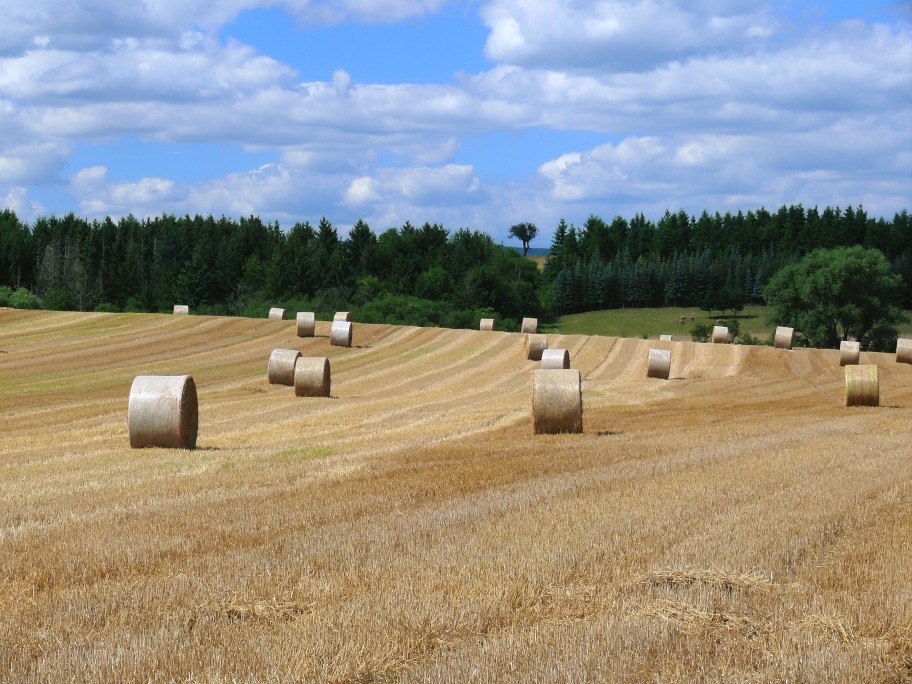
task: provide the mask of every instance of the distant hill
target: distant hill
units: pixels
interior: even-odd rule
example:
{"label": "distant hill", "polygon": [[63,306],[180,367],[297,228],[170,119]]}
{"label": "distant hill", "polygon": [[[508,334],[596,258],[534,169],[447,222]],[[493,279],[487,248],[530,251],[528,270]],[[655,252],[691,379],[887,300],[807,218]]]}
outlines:
{"label": "distant hill", "polygon": [[[550,251],[550,248],[530,248],[526,256],[529,257],[547,257]],[[509,245],[501,245],[502,248],[506,249],[510,249],[521,254],[522,252],[521,247]]]}

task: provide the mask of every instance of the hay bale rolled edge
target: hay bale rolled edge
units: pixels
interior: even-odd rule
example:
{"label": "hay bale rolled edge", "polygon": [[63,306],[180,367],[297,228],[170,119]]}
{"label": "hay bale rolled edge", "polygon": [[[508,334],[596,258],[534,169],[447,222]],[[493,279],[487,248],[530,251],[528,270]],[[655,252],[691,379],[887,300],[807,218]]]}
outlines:
{"label": "hay bale rolled edge", "polygon": [[294,385],[295,366],[297,361],[301,356],[300,352],[296,350],[282,349],[274,349],[269,357],[268,366],[268,380],[269,384],[277,384],[290,386]]}
{"label": "hay bale rolled edge", "polygon": [[860,361],[860,343],[856,341],[849,341],[843,340],[840,344],[840,366],[858,365]]}
{"label": "hay bale rolled edge", "polygon": [[325,357],[302,357],[295,364],[294,381],[295,395],[299,397],[329,397],[331,388],[331,371],[329,359]]}
{"label": "hay bale rolled edge", "polygon": [[353,322],[353,318],[351,312],[347,311],[338,311],[334,315],[333,321],[350,322],[349,323]]}
{"label": "hay bale rolled edge", "polygon": [[173,315],[189,315],[189,305],[174,305],[173,310]]}
{"label": "hay bale rolled edge", "polygon": [[912,364],[912,339],[904,338],[899,338],[897,341],[896,354],[896,362],[901,363]]}
{"label": "hay bale rolled edge", "polygon": [[711,342],[717,344],[730,342],[729,335],[729,331],[728,327],[718,325],[713,327],[712,333]]}
{"label": "hay bale rolled edge", "polygon": [[131,386],[128,405],[128,429],[131,448],[153,447],[195,449],[198,431],[198,403],[195,383],[191,375],[177,376],[136,376]]}
{"label": "hay bale rolled edge", "polygon": [[845,406],[868,406],[875,407],[879,406],[879,370],[877,365],[846,365],[845,370]]}
{"label": "hay bale rolled edge", "polygon": [[272,320],[285,320],[285,310],[286,309],[282,308],[275,307],[270,309],[268,314],[268,318]]}
{"label": "hay bale rolled edge", "polygon": [[523,318],[521,325],[521,333],[535,334],[537,333],[538,323],[537,318]]}
{"label": "hay bale rolled edge", "polygon": [[479,329],[481,331],[495,331],[495,323],[494,319],[490,318],[480,318]]}
{"label": "hay bale rolled edge", "polygon": [[298,312],[296,316],[296,333],[298,337],[313,337],[315,334],[315,314],[312,312]]}
{"label": "hay bale rolled edge", "polygon": [[578,369],[541,369],[533,371],[532,405],[534,434],[582,433],[583,410],[581,388],[581,376]]}
{"label": "hay bale rolled edge", "polygon": [[542,350],[541,361],[541,369],[570,369],[570,358],[568,349],[557,348],[549,349]]}
{"label": "hay bale rolled edge", "polygon": [[330,333],[330,346],[351,347],[352,341],[352,323],[345,321],[333,321]]}
{"label": "hay bale rolled edge", "polygon": [[658,337],[660,341],[672,341],[672,335],[666,334],[662,334]]}
{"label": "hay bale rolled edge", "polygon": [[794,342],[794,328],[782,326],[778,326],[775,331],[774,344],[774,348],[788,350],[792,349]]}
{"label": "hay bale rolled edge", "polygon": [[667,380],[670,376],[671,360],[671,351],[659,349],[649,349],[648,355],[647,372],[647,377]]}
{"label": "hay bale rolled edge", "polygon": [[543,353],[548,347],[548,340],[546,335],[532,334],[527,334],[525,341],[525,351],[527,360],[540,361]]}

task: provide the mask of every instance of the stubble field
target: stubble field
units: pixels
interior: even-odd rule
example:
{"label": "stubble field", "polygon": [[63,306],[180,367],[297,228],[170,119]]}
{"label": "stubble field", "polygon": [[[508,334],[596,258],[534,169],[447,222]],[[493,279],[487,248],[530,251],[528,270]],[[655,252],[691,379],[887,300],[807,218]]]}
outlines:
{"label": "stubble field", "polygon": [[[353,349],[329,347],[329,323],[319,322],[315,339],[296,338],[294,321],[0,310],[0,680],[14,682],[899,682],[912,680],[912,366],[896,364],[892,354],[862,353],[862,361],[881,367],[881,408],[844,408],[840,353],[549,334],[550,347],[566,347],[583,377],[584,435],[534,436],[530,424],[530,374],[520,334],[355,324]],[[127,403],[132,379],[142,374],[191,374],[198,387],[200,426],[196,451],[128,448]],[[332,361],[332,399],[295,398],[292,388],[267,384],[266,366],[273,348],[291,348]],[[671,381],[645,378],[648,347],[672,349]]]}

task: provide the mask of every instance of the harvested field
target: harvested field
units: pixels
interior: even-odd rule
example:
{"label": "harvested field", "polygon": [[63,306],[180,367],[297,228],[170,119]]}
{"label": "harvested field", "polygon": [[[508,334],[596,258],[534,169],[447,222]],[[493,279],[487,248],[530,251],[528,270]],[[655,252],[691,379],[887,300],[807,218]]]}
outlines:
{"label": "harvested field", "polygon": [[[329,322],[318,321],[315,338],[300,338],[286,321],[196,316],[0,311],[0,679],[12,682],[612,682],[909,681],[912,674],[912,367],[887,354],[861,353],[861,363],[879,366],[881,408],[843,407],[844,375],[837,350],[796,350],[670,342],[675,364],[669,382],[654,382],[642,373],[649,340],[551,335],[552,346],[566,348],[583,377],[584,434],[533,436],[530,403],[531,372],[539,364],[522,359],[520,334],[359,324],[356,347],[329,346]],[[130,449],[126,423],[129,391],[135,375],[193,375],[199,400],[198,450]],[[276,347],[331,359],[333,398],[302,402],[289,387],[268,384],[263,362]]]}

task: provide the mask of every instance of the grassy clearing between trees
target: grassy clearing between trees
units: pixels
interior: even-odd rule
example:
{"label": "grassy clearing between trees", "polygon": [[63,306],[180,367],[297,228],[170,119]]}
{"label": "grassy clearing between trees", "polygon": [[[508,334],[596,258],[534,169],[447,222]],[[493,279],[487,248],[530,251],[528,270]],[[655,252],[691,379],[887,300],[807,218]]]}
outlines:
{"label": "grassy clearing between trees", "polygon": [[[912,456],[912,366],[896,364],[892,354],[862,353],[861,362],[879,366],[882,408],[844,408],[839,352],[549,334],[550,347],[566,347],[583,377],[584,433],[535,437],[530,414],[531,369],[518,333],[355,324],[353,348],[329,347],[329,321],[318,322],[316,338],[296,338],[294,320],[0,310],[0,671],[9,682],[479,682],[906,681],[912,674]],[[126,402],[136,374],[193,374],[199,391],[199,450],[129,449]],[[331,358],[333,398],[305,399],[266,380],[267,357],[275,347]],[[646,378],[647,351],[655,345],[672,350],[671,381]]]}

